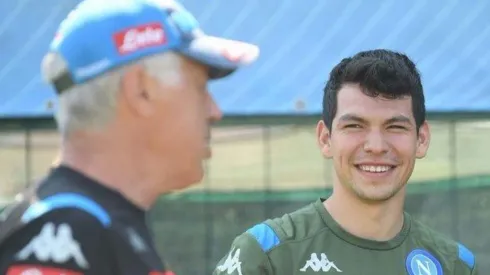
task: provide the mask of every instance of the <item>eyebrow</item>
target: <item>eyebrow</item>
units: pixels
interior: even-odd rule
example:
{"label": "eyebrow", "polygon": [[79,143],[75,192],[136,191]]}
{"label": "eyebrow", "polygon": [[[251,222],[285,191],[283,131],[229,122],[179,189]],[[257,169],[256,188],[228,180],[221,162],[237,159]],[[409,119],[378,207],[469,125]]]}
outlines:
{"label": "eyebrow", "polygon": [[340,122],[349,122],[353,121],[361,123],[367,123],[367,121],[359,116],[352,114],[344,114],[346,115],[342,115],[339,119]]}
{"label": "eyebrow", "polygon": [[[357,115],[351,114],[344,114],[346,115],[342,115],[339,119],[340,122],[351,122],[353,121],[365,124],[368,124],[367,120]],[[412,124],[411,120],[407,117],[403,115],[398,115],[393,117],[392,117],[385,121],[384,124],[403,123]]]}
{"label": "eyebrow", "polygon": [[412,121],[407,117],[402,115],[398,115],[389,119],[384,123],[386,124],[401,123],[405,123],[412,124]]}

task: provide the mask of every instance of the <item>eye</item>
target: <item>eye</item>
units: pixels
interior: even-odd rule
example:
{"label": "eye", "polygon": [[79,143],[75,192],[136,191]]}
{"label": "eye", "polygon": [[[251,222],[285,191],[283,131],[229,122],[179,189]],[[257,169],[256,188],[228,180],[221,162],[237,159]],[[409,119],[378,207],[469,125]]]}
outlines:
{"label": "eye", "polygon": [[361,128],[361,125],[359,124],[348,124],[343,127],[345,128]]}
{"label": "eye", "polygon": [[407,128],[407,127],[400,125],[391,125],[387,128],[391,129],[406,130]]}

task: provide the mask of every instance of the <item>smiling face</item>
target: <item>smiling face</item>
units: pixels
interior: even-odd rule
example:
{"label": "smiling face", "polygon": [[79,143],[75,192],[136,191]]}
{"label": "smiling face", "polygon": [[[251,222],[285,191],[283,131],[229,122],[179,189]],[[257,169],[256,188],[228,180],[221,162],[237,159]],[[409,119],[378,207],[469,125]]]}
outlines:
{"label": "smiling face", "polygon": [[338,93],[337,100],[337,110],[330,130],[326,127],[324,122],[320,121],[317,126],[317,134],[322,153],[325,157],[333,159],[335,171],[335,188],[342,188],[352,193],[361,200],[372,202],[389,200],[399,193],[405,186],[413,171],[416,158],[424,157],[428,148],[430,137],[429,129],[427,123],[422,124],[418,132],[412,110],[412,102],[409,96],[398,99],[389,99],[369,96],[363,93],[359,85],[348,84],[342,86]]}

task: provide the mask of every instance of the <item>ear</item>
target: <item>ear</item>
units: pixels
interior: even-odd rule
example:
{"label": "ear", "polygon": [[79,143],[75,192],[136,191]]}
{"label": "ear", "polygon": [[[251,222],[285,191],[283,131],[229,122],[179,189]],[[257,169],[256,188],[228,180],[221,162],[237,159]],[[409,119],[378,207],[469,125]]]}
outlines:
{"label": "ear", "polygon": [[416,157],[420,159],[425,157],[427,153],[429,147],[431,135],[430,134],[430,129],[428,124],[426,120],[420,127],[418,136],[416,152]]}
{"label": "ear", "polygon": [[318,145],[322,154],[325,158],[332,158],[331,145],[331,137],[330,132],[322,119],[317,124],[316,130],[317,140]]}
{"label": "ear", "polygon": [[136,115],[145,117],[150,116],[153,112],[153,106],[151,103],[151,98],[149,92],[149,87],[147,87],[146,82],[144,68],[140,65],[133,65],[128,68],[124,74],[121,85],[122,95],[127,105],[132,112]]}

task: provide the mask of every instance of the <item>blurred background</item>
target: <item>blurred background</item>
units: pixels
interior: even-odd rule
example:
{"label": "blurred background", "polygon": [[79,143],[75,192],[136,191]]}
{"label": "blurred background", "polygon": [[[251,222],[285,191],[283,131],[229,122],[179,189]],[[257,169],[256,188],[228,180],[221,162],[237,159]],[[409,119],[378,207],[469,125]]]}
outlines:
{"label": "blurred background", "polygon": [[[406,52],[417,64],[422,74],[433,137],[428,156],[418,162],[410,183],[406,209],[424,222],[463,243],[475,252],[484,270],[490,270],[490,105],[490,1],[434,0],[397,1],[393,0],[352,0],[346,1],[324,0],[183,0],[183,4],[194,14],[208,33],[252,42],[261,46],[262,54],[258,62],[227,79],[212,83],[210,88],[225,113],[225,119],[213,129],[214,157],[206,164],[208,172],[202,183],[188,190],[163,197],[151,213],[151,225],[154,230],[159,250],[177,274],[210,274],[215,265],[225,254],[234,238],[252,225],[268,218],[282,215],[329,194],[332,170],[331,163],[322,159],[314,135],[315,123],[320,119],[322,89],[333,66],[345,57],[365,49],[384,48]],[[79,1],[73,0],[0,0],[0,201],[7,204],[17,192],[45,174],[58,149],[58,137],[52,115],[57,103],[54,92],[42,82],[39,71],[41,60],[59,23]]]}

